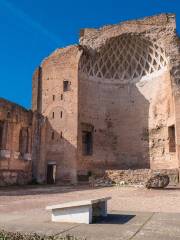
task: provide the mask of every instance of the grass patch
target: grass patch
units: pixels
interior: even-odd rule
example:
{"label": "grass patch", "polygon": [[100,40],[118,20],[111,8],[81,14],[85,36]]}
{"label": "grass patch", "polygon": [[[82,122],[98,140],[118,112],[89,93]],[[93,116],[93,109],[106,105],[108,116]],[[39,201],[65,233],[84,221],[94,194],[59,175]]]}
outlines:
{"label": "grass patch", "polygon": [[76,237],[68,235],[63,237],[61,236],[56,236],[58,235],[52,236],[42,236],[38,234],[34,233],[35,234],[25,234],[17,232],[12,232],[0,231],[0,240],[86,240],[84,239],[76,238]]}

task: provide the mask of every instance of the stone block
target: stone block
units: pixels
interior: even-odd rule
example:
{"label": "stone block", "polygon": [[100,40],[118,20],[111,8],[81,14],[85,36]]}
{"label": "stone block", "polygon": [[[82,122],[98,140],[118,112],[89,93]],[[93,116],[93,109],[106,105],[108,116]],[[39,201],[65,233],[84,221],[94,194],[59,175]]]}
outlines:
{"label": "stone block", "polygon": [[89,224],[93,222],[93,218],[100,217],[100,216],[105,217],[107,216],[107,201],[111,199],[110,197],[105,197],[103,198],[95,199],[80,201],[74,202],[70,202],[62,204],[51,206],[46,207],[46,210],[51,210],[52,212],[52,221],[57,222],[67,222],[82,223]]}

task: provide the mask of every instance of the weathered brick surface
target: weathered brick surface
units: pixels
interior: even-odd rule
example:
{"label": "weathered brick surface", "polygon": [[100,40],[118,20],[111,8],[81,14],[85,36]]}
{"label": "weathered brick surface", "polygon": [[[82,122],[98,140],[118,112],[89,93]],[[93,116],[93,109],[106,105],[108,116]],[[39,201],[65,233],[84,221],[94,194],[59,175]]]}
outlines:
{"label": "weathered brick surface", "polygon": [[[31,173],[31,161],[24,160],[19,151],[19,136],[21,128],[26,127],[31,128],[31,124],[32,112],[25,109],[17,105],[7,101],[3,99],[0,99],[0,121],[3,121],[3,132],[1,148],[0,153],[0,185],[5,185],[5,183],[9,184],[13,184],[17,182],[17,176],[16,171],[28,172]],[[31,147],[29,144],[29,152]]]}
{"label": "weathered brick surface", "polygon": [[[31,152],[33,176],[38,182],[47,182],[47,168],[48,164],[56,165],[56,173],[54,167],[57,182],[62,180],[76,182],[78,175],[87,175],[89,171],[102,172],[108,169],[118,170],[137,169],[179,169],[180,137],[180,89],[179,85],[180,79],[180,42],[176,32],[175,16],[171,14],[163,14],[153,17],[106,26],[99,29],[81,29],[79,44],[56,50],[42,62],[33,75],[32,104],[33,112],[20,109],[18,124],[14,126],[14,117],[10,117],[11,121],[5,121],[8,129],[6,145],[2,150],[0,155],[13,161],[0,161],[0,168],[25,170],[29,165],[20,160],[17,149],[18,143],[17,138],[20,128],[29,126],[32,144],[28,154],[23,154],[24,158],[28,159]],[[84,156],[83,143],[84,126],[92,130],[93,140],[93,148],[88,156]],[[175,133],[176,151],[170,149],[169,126],[175,126]],[[64,88],[64,81],[68,84],[65,92]]]}
{"label": "weathered brick surface", "polygon": [[[94,154],[85,158],[81,153],[81,137],[79,143],[79,149],[78,164],[80,171],[85,170],[107,169],[110,168],[114,169],[145,168],[149,167],[153,169],[166,169],[179,167],[179,161],[177,157],[177,152],[169,152],[169,145],[168,126],[175,124],[177,128],[176,137],[178,139],[177,115],[175,112],[175,105],[177,106],[174,96],[175,90],[172,89],[173,80],[174,76],[171,71],[173,67],[172,58],[175,58],[174,54],[176,49],[177,41],[177,37],[175,31],[175,16],[166,14],[135,21],[131,21],[116,25],[108,26],[98,29],[91,30],[87,29],[81,32],[80,44],[83,46],[85,59],[82,64],[79,75],[79,122],[88,122],[94,126]],[[144,51],[152,57],[151,52],[148,50],[152,43],[156,48],[160,47],[165,53],[165,58],[168,63],[166,68],[161,71],[154,71],[154,73],[141,77],[134,82],[132,78],[125,82],[120,79],[108,78],[106,73],[106,77],[102,77],[103,73],[103,67],[96,75],[90,71],[87,73],[89,66],[85,72],[83,65],[92,58],[91,66],[100,56],[105,55],[107,60],[112,53],[114,41],[121,41],[125,44],[124,38],[132,38],[133,36],[137,42],[138,37],[142,41],[149,41],[146,48],[139,48],[139,52]],[[124,68],[128,65],[128,61],[131,61],[134,56],[133,48],[137,47],[133,45],[129,58],[125,63]],[[132,47],[130,42],[123,53],[122,60],[127,57],[128,47]],[[142,56],[142,60],[146,67],[146,57]],[[113,71],[109,62],[106,66],[107,69],[109,63],[109,71]],[[155,59],[159,57],[157,52],[154,55]],[[99,61],[98,67],[104,63]],[[96,71],[96,64],[92,71]],[[112,49],[106,54],[108,48]],[[131,68],[129,71],[133,71],[133,64]],[[118,59],[118,54],[115,55],[116,59]],[[81,136],[81,130],[78,135]],[[153,62],[151,58],[148,60]],[[173,89],[177,89],[176,85]]]}
{"label": "weathered brick surface", "polygon": [[[175,16],[170,14],[162,14],[157,16],[149,17],[141,20],[131,21],[103,27],[99,29],[82,29],[80,35],[80,45],[57,50],[43,61],[39,69],[35,72],[33,80],[33,108],[47,117],[48,124],[44,133],[44,147],[42,159],[40,159],[40,166],[46,179],[46,167],[49,161],[57,164],[56,180],[69,179],[76,180],[76,174],[82,175],[92,171],[111,169],[136,169],[140,168],[163,169],[179,169],[179,119],[178,115],[179,89],[178,85],[179,73],[179,39],[176,34]],[[82,148],[82,127],[85,123],[93,126],[93,156],[84,156]],[[168,128],[171,124],[176,126],[176,152],[169,152],[169,141]],[[63,80],[71,82],[70,91],[63,93]],[[52,141],[52,131],[55,134]],[[61,112],[63,112],[63,117],[60,117]]]}
{"label": "weathered brick surface", "polygon": [[[39,99],[43,99],[39,107],[39,112],[47,117],[47,125],[44,138],[45,142],[44,155],[40,162],[39,169],[41,169],[41,177],[42,181],[46,181],[46,171],[48,162],[56,164],[56,181],[59,181],[63,179],[69,179],[76,183],[77,142],[78,116],[78,64],[80,53],[78,46],[71,46],[66,48],[57,50],[42,62],[41,67],[41,79],[37,79],[37,73],[36,71],[33,80],[41,82],[41,89]],[[65,92],[63,90],[63,81],[69,81],[69,90]],[[33,98],[37,99],[36,93]],[[53,139],[51,138],[53,133]],[[36,83],[33,84],[35,87]]]}
{"label": "weathered brick surface", "polygon": [[[0,148],[0,186],[15,184],[26,184],[32,180],[32,162],[37,162],[37,152],[40,152],[39,146],[36,146],[38,149],[36,152],[35,146],[35,138],[39,138],[39,135],[36,135],[35,128],[38,127],[34,124],[40,119],[39,115],[16,104],[1,98],[0,101],[0,121],[2,125],[3,129],[0,134],[0,141],[1,139]],[[20,135],[22,129],[27,129],[27,139],[22,138],[22,143],[27,140],[27,144],[25,152],[21,152],[20,141]]]}
{"label": "weathered brick surface", "polygon": [[30,170],[27,171],[14,169],[15,170],[6,170],[0,171],[0,186],[15,185],[24,185],[30,183],[32,180],[32,175]]}

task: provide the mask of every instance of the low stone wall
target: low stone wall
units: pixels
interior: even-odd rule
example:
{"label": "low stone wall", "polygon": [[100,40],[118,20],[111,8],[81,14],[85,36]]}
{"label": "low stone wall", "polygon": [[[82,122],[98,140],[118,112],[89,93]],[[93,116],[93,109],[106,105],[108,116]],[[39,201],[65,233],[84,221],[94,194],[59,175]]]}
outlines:
{"label": "low stone wall", "polygon": [[17,185],[24,185],[29,183],[30,181],[31,183],[32,177],[31,173],[23,171],[4,170],[0,170],[0,186]]}
{"label": "low stone wall", "polygon": [[170,180],[170,184],[177,184],[179,181],[179,169],[159,170],[143,169],[140,169],[136,170],[106,170],[104,178],[107,179],[108,179],[117,184],[144,184],[150,176],[151,176],[157,173],[167,174],[169,176]]}

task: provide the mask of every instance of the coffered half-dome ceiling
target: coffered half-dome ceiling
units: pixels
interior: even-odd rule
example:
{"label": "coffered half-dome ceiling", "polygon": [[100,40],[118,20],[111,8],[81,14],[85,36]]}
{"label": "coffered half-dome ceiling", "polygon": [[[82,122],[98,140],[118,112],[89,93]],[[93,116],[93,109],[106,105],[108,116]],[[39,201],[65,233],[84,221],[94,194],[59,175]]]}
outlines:
{"label": "coffered half-dome ceiling", "polygon": [[84,73],[90,77],[109,79],[129,80],[132,79],[141,78],[147,75],[149,75],[166,67],[167,65],[167,60],[164,49],[160,45],[155,42],[150,41],[142,37],[136,35],[124,34],[124,35],[114,38],[110,40],[103,46],[99,52],[92,56],[86,52],[84,52],[80,60],[79,69],[81,73]]}

